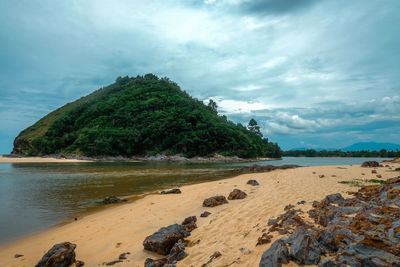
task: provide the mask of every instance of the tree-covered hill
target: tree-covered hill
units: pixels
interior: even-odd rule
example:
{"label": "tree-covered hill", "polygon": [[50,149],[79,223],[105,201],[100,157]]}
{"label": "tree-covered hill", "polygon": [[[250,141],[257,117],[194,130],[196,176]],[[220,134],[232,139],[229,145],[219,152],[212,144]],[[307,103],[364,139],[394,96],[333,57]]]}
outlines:
{"label": "tree-covered hill", "polygon": [[228,156],[237,156],[246,158],[255,157],[280,157],[281,151],[278,145],[270,142],[260,134],[259,129],[253,125],[248,129],[240,124],[235,124],[227,120],[225,116],[218,116],[215,101],[206,106],[200,101],[192,98],[175,83],[166,78],[159,78],[151,73],[144,76],[117,78],[116,82],[76,101],[68,104],[50,113],[34,124],[20,133],[14,142],[13,154],[34,155],[42,155],[63,153],[90,156],[101,156],[105,155],[116,156],[153,155],[159,153],[164,153],[168,155],[182,154],[188,157],[199,156],[211,156],[215,153]]}

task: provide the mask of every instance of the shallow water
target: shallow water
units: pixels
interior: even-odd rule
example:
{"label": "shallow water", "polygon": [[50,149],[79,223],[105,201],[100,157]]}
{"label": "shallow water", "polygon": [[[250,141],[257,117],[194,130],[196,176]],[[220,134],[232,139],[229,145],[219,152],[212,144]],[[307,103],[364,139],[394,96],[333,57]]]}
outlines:
{"label": "shallow water", "polygon": [[[234,176],[239,172],[235,171],[242,166],[255,164],[255,162],[245,163],[118,163],[103,163],[94,162],[90,163],[4,163],[0,165],[0,245],[30,234],[41,231],[49,227],[68,220],[74,215],[96,209],[100,206],[96,202],[109,195],[125,196],[138,195],[148,192],[185,184],[196,183],[226,178]],[[385,159],[361,158],[300,158],[286,157],[281,160],[256,163],[262,165],[272,165],[295,164],[302,166],[343,165],[359,164],[366,160],[374,160],[381,161]]]}

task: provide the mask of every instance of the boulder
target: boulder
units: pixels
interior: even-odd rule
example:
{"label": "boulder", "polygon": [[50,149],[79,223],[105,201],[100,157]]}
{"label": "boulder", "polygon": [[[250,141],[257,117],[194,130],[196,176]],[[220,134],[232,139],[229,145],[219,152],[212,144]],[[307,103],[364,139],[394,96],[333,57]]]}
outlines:
{"label": "boulder", "polygon": [[192,216],[185,218],[185,219],[182,223],[182,224],[185,228],[186,231],[190,232],[195,229],[197,228],[196,222],[197,220],[196,216]]}
{"label": "boulder", "polygon": [[180,194],[182,193],[180,189],[178,188],[173,188],[175,189],[168,190],[164,190],[159,193],[161,194]]}
{"label": "boulder", "polygon": [[318,240],[321,247],[325,250],[331,252],[336,252],[338,249],[337,245],[335,241],[335,238],[332,232],[327,229],[325,229]]}
{"label": "boulder", "polygon": [[246,198],[247,194],[241,190],[237,189],[235,189],[229,194],[228,198],[229,200],[233,200],[242,199]]}
{"label": "boulder", "polygon": [[49,250],[35,266],[36,267],[67,267],[71,265],[76,262],[75,256],[76,257],[75,251],[76,245],[69,242],[64,242],[55,245]]}
{"label": "boulder", "polygon": [[201,217],[208,217],[211,213],[207,211],[203,212],[200,216]]}
{"label": "boulder", "polygon": [[319,267],[345,267],[347,266],[341,263],[337,263],[332,260],[328,259],[326,260],[324,260],[320,265],[319,263]]}
{"label": "boulder", "polygon": [[124,202],[128,201],[125,199],[121,199],[114,195],[109,195],[111,196],[108,196],[100,203],[105,204],[112,204]]}
{"label": "boulder", "polygon": [[227,199],[223,196],[219,195],[220,196],[216,196],[208,198],[203,201],[203,206],[206,207],[213,207],[227,203],[228,203]]}
{"label": "boulder", "polygon": [[290,263],[289,262],[289,252],[285,242],[281,239],[277,240],[271,245],[269,249],[264,252],[260,261],[259,266],[260,267],[281,267],[283,263],[284,264]]}
{"label": "boulder", "polygon": [[169,255],[170,251],[175,244],[177,242],[185,237],[189,236],[191,234],[186,231],[184,225],[174,224],[167,227],[163,227],[153,234],[147,237],[143,242],[144,249],[151,251],[156,252],[163,255]]}
{"label": "boulder", "polygon": [[361,167],[379,167],[379,163],[375,161],[366,161],[362,163]]}
{"label": "boulder", "polygon": [[321,250],[318,243],[312,235],[302,227],[298,227],[289,238],[288,242],[291,246],[290,247],[290,255],[292,259],[301,265],[307,265],[318,264],[321,256]]}
{"label": "boulder", "polygon": [[257,186],[260,184],[255,180],[249,180],[248,179],[247,184],[249,184],[253,186]]}
{"label": "boulder", "polygon": [[261,237],[258,238],[258,242],[257,242],[256,246],[264,244],[267,244],[271,242],[271,239],[274,237],[271,235],[266,234],[268,233],[263,233]]}

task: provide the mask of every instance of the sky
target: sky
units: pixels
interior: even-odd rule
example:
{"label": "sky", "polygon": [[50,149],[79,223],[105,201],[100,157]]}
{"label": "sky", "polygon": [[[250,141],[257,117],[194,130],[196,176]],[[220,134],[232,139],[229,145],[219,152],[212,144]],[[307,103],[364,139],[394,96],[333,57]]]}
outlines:
{"label": "sky", "polygon": [[247,124],[250,118],[255,118],[265,136],[285,149],[303,147],[341,148],[357,142],[385,142],[400,143],[400,4],[398,0],[193,0],[83,0],[7,0],[0,0],[0,154],[11,153],[13,140],[18,133],[55,109],[114,82],[117,76],[134,76],[152,73],[162,77],[167,76],[195,98],[205,101],[211,98],[217,102],[219,113],[227,116],[233,122]]}

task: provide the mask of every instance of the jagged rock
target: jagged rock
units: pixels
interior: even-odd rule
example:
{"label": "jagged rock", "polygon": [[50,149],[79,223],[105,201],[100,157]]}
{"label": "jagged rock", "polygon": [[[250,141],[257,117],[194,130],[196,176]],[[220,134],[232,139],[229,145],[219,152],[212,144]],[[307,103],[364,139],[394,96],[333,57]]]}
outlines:
{"label": "jagged rock", "polygon": [[123,262],[124,261],[117,259],[119,260],[115,260],[105,263],[106,266],[116,265],[115,264]]}
{"label": "jagged rock", "polygon": [[289,252],[285,242],[281,239],[277,240],[271,245],[269,249],[264,252],[260,261],[259,266],[260,267],[281,267],[283,263],[284,264],[290,263],[289,262]]}
{"label": "jagged rock", "polygon": [[379,167],[379,163],[375,161],[366,161],[362,163],[361,167]]}
{"label": "jagged rock", "polygon": [[195,229],[197,228],[197,224],[196,223],[197,219],[196,216],[192,216],[185,218],[185,219],[182,223],[182,224],[185,228],[186,231],[190,232]]}
{"label": "jagged rock", "polygon": [[36,267],[67,267],[74,263],[76,261],[75,256],[76,258],[75,251],[76,245],[69,242],[65,242],[54,245],[50,250],[49,250],[35,266]]}
{"label": "jagged rock", "polygon": [[344,200],[343,196],[339,193],[335,193],[337,194],[331,194],[326,196],[322,202],[325,202],[325,204],[331,204],[329,203],[339,204],[344,201]]}
{"label": "jagged rock", "polygon": [[255,164],[254,164],[251,166],[242,167],[242,169],[240,170],[247,172],[267,172],[279,169],[287,169],[300,167],[297,165],[283,165],[279,166],[267,165],[263,166]]}
{"label": "jagged rock", "polygon": [[169,255],[167,257],[167,262],[169,263],[173,263],[177,261],[181,260],[187,256],[187,253],[185,253],[185,247],[182,241],[183,240],[178,240],[178,242],[176,242],[170,251]]}
{"label": "jagged rock", "polygon": [[338,259],[339,262],[346,265],[346,266],[357,267],[361,267],[363,266],[361,262],[354,256],[350,255],[341,255]]}
{"label": "jagged rock", "polygon": [[298,202],[297,201],[297,205],[302,205],[306,203],[307,202],[303,200]]}
{"label": "jagged rock", "polygon": [[160,228],[158,231],[151,235],[146,238],[143,243],[144,249],[151,251],[156,252],[163,255],[167,255],[170,251],[176,242],[181,239],[190,235],[190,233],[186,231],[184,225],[174,224],[167,227]]}
{"label": "jagged rock", "polygon": [[260,184],[255,180],[248,180],[247,184],[249,184],[253,186],[257,186]]}
{"label": "jagged rock", "polygon": [[156,260],[150,259],[152,258],[147,258],[145,261],[144,266],[147,267],[163,267],[168,263],[167,258],[163,258]]}
{"label": "jagged rock", "polygon": [[261,237],[258,238],[258,242],[257,242],[256,246],[263,244],[267,244],[271,242],[271,239],[274,237],[271,235],[266,234],[268,233],[263,233]]}
{"label": "jagged rock", "polygon": [[86,264],[82,261],[78,260],[75,262],[75,267],[81,267],[85,265]]}
{"label": "jagged rock", "polygon": [[233,200],[242,199],[246,198],[247,194],[241,190],[237,189],[235,189],[229,194],[228,199],[229,200]]}
{"label": "jagged rock", "polygon": [[111,196],[107,196],[102,202],[102,204],[113,204],[118,203],[125,202],[128,200],[126,199],[121,199],[114,195],[109,195]]}
{"label": "jagged rock", "polygon": [[201,217],[208,217],[211,213],[207,211],[203,212],[200,216]]}
{"label": "jagged rock", "polygon": [[131,253],[129,252],[123,252],[125,253],[121,253],[119,256],[119,260],[123,260],[127,259],[127,255]]}
{"label": "jagged rock", "polygon": [[329,260],[325,260],[317,266],[322,267],[345,267],[347,266],[341,263],[334,262],[333,260],[327,259]]}
{"label": "jagged rock", "polygon": [[322,248],[325,250],[332,252],[336,252],[338,249],[337,244],[336,246],[335,238],[332,232],[327,229],[325,229],[321,234],[321,235],[318,240],[321,248]]}
{"label": "jagged rock", "polygon": [[290,237],[289,236],[288,242],[291,246],[290,247],[290,255],[293,260],[302,265],[303,264],[309,265],[314,264],[318,264],[321,254],[321,250],[318,243],[312,235],[307,231],[301,227],[296,229]]}
{"label": "jagged rock", "polygon": [[220,196],[216,196],[208,198],[203,201],[203,206],[206,207],[212,207],[220,205],[227,203],[228,203],[227,199],[223,196],[219,195]]}
{"label": "jagged rock", "polygon": [[175,189],[168,190],[164,190],[159,193],[161,194],[180,194],[182,193],[180,189],[178,188],[173,188]]}

